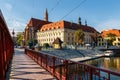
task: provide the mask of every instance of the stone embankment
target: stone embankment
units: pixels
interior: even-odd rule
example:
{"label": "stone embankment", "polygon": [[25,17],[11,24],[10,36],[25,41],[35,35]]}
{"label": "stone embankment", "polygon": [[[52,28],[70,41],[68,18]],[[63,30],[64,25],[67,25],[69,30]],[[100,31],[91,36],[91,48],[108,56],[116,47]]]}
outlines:
{"label": "stone embankment", "polygon": [[67,59],[74,61],[85,61],[86,60],[98,58],[104,56],[103,52],[98,50],[90,49],[76,50],[70,49],[67,49],[63,50],[43,50],[42,52],[45,54],[47,54],[55,56],[62,58]]}

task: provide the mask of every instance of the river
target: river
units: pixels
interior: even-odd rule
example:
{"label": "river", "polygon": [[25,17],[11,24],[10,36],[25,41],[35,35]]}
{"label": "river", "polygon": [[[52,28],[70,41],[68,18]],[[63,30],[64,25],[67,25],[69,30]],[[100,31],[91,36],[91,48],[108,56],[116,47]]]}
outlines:
{"label": "river", "polygon": [[120,73],[120,57],[105,57],[101,58],[92,60],[86,61],[84,63],[92,65],[97,67],[106,69],[114,71]]}

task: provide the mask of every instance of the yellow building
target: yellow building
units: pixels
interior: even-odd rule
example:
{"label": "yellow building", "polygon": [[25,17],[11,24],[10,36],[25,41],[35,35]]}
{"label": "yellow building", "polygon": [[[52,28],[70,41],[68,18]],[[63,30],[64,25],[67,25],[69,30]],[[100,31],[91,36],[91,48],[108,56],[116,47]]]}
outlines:
{"label": "yellow building", "polygon": [[120,36],[119,36],[117,38],[116,36],[115,42],[114,40],[113,45],[120,46]]}
{"label": "yellow building", "polygon": [[102,36],[104,39],[108,39],[110,37],[107,37],[107,34],[111,33],[116,35],[115,38],[115,39],[112,44],[118,46],[120,46],[120,30],[116,29],[112,29],[110,30],[106,30],[102,31]]}

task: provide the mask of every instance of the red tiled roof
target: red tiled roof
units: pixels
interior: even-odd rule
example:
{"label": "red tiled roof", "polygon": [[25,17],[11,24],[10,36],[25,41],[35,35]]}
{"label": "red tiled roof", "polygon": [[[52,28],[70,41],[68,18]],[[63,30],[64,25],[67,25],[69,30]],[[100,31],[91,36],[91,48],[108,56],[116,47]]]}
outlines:
{"label": "red tiled roof", "polygon": [[115,36],[120,36],[120,30],[114,29],[110,29],[112,30],[106,30],[102,31],[102,36],[104,37],[108,36],[106,35],[110,33],[117,35]]}
{"label": "red tiled roof", "polygon": [[54,29],[62,28],[66,28],[76,30],[81,28],[83,31],[88,32],[92,32],[97,31],[92,27],[84,25],[78,25],[78,24],[66,21],[58,21],[60,22],[56,22],[44,25],[42,27],[40,30],[42,31]]}
{"label": "red tiled roof", "polygon": [[48,24],[42,26],[40,30],[43,31],[54,29],[60,28],[64,28],[64,24],[63,21],[58,21],[60,22],[56,22]]}
{"label": "red tiled roof", "polygon": [[45,20],[40,20],[35,18],[31,18],[28,24],[28,27],[38,27],[39,25],[43,26],[41,25],[47,24],[52,22],[43,21]]}

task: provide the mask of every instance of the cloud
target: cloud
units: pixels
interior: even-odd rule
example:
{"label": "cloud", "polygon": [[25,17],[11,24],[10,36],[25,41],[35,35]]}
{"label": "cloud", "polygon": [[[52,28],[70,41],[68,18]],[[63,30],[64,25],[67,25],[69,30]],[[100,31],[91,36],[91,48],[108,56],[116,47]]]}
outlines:
{"label": "cloud", "polygon": [[10,3],[5,3],[5,8],[10,11],[11,11],[13,7],[12,6]]}
{"label": "cloud", "polygon": [[102,22],[101,23],[97,25],[97,27],[99,31],[111,29],[120,29],[120,20],[118,20],[112,19],[114,20],[109,20]]}
{"label": "cloud", "polygon": [[15,18],[12,20],[7,21],[9,26],[8,27],[10,31],[10,34],[13,30],[14,28],[15,33],[19,32],[23,32],[25,28],[26,25],[24,21],[21,21],[23,20],[19,18]]}
{"label": "cloud", "polygon": [[15,20],[11,21],[8,23],[9,27],[8,27],[11,34],[11,36],[14,28],[15,36],[16,36],[18,32],[23,32],[26,25],[24,22],[18,20]]}

